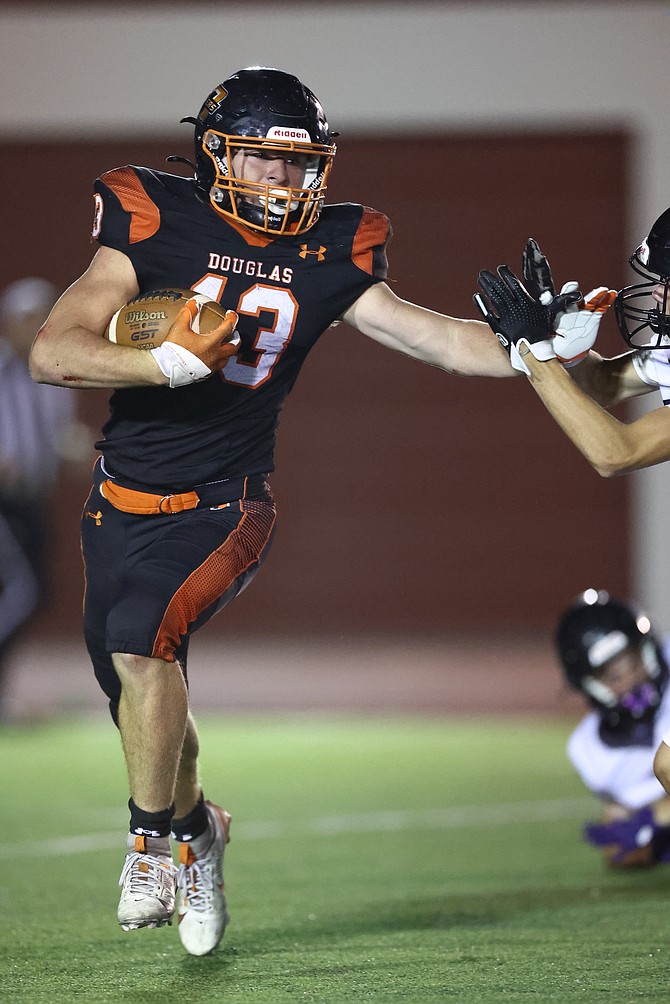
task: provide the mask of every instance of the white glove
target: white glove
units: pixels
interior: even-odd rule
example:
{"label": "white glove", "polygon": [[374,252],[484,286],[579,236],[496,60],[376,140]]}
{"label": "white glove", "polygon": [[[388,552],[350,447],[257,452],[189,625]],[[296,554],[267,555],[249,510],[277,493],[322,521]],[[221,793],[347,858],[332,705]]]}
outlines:
{"label": "white glove", "polygon": [[[617,292],[602,286],[592,290],[577,303],[570,306],[563,312],[557,315],[554,322],[554,334],[552,342],[557,358],[568,368],[582,361],[595,343],[601,319],[617,297]],[[561,295],[578,289],[578,283],[573,280],[564,284],[561,290]],[[544,292],[540,300],[546,296]]]}

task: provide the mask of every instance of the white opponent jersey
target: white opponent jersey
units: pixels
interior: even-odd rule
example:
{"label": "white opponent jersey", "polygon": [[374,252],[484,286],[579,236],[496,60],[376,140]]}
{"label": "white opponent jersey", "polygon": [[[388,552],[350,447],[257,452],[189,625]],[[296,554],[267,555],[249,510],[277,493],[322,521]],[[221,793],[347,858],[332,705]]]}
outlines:
{"label": "white opponent jersey", "polygon": [[632,362],[639,377],[650,386],[658,387],[664,405],[670,406],[670,349],[662,349],[658,350],[641,350],[633,353]]}
{"label": "white opponent jersey", "polygon": [[[654,775],[653,770],[654,755],[661,741],[665,740],[670,746],[670,685],[668,685],[656,715],[654,725],[653,741],[650,746],[610,747],[604,744],[599,735],[600,714],[595,710],[583,718],[572,733],[567,743],[567,755],[584,783],[598,798],[614,801],[632,810],[637,810],[665,795],[665,791]],[[664,643],[664,653],[667,660],[670,656],[670,639]]]}

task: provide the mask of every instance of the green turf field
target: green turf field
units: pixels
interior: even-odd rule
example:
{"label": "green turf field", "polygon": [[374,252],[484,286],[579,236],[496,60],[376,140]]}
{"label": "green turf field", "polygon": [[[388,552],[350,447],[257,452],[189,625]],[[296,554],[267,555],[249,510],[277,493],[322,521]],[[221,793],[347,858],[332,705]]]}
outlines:
{"label": "green turf field", "polygon": [[200,720],[206,793],[234,814],[226,875],[232,920],[221,950],[204,960],[184,955],[175,927],[124,933],[116,926],[115,911],[127,820],[125,782],[117,734],[106,718],[68,721],[0,731],[2,774],[2,921],[0,927],[0,1001],[228,1002],[460,1001],[622,1002],[670,1000],[670,867],[637,874],[609,873],[579,836],[579,824],[592,815],[593,804],[572,774],[563,752],[569,722],[417,719],[296,718]]}

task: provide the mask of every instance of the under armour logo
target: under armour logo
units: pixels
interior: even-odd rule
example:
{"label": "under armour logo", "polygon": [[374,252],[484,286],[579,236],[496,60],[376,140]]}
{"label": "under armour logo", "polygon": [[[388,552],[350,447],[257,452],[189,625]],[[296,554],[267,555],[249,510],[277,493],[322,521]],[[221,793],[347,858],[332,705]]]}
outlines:
{"label": "under armour logo", "polygon": [[99,510],[96,514],[89,511],[86,511],[86,515],[94,519],[96,526],[100,526],[102,519],[102,514]]}
{"label": "under armour logo", "polygon": [[309,249],[307,244],[303,242],[299,255],[302,259],[306,259],[308,255],[316,255],[319,262],[324,260],[326,251],[326,247],[320,245],[318,249]]}

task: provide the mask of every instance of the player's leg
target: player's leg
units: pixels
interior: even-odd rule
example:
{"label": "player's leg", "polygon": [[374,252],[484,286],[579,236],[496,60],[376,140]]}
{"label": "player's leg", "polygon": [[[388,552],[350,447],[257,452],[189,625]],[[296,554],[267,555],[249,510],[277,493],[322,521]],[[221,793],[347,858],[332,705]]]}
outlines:
{"label": "player's leg", "polygon": [[[85,513],[83,535],[87,573],[86,634],[98,681],[109,698],[113,718],[123,721],[124,745],[128,747],[133,792],[152,806],[164,801],[171,789],[177,809],[171,825],[180,851],[180,936],[190,954],[206,954],[220,942],[227,920],[222,874],[223,849],[228,838],[229,815],[202,797],[198,772],[198,740],[193,720],[183,716],[184,706],[174,672],[168,679],[152,672],[153,665],[177,667],[169,660],[180,654],[190,634],[239,593],[251,581],[267,552],[276,516],[271,498],[265,497],[208,510],[140,520],[113,510],[103,499]],[[163,844],[151,855],[152,840],[162,840],[171,805],[152,812],[139,803],[136,817],[139,828],[155,830],[157,837],[143,835],[144,848],[129,847],[121,883],[137,896],[133,907],[140,916],[124,926],[150,926],[170,920],[145,916],[140,875],[149,873],[154,891],[165,879]],[[165,687],[172,708],[164,731],[155,742],[171,744],[181,735],[168,775],[157,773],[153,758],[145,759],[146,733],[136,723],[146,715],[151,719],[166,698]],[[147,695],[135,700],[132,694],[136,684]],[[106,653],[115,651],[115,666]],[[148,662],[136,660],[139,652]]]}
{"label": "player's leg", "polygon": [[161,659],[116,652],[111,658],[121,683],[121,694],[119,706],[119,726],[128,775],[130,795],[135,804],[151,814],[173,808],[176,780],[186,729],[188,709],[188,698],[186,686],[179,664]]}
{"label": "player's leg", "polygon": [[185,733],[177,773],[174,798],[175,810],[175,817],[179,819],[186,817],[191,813],[200,799],[202,791],[199,768],[199,759],[200,745],[196,726],[190,711],[187,717]]}
{"label": "player's leg", "polygon": [[[175,909],[176,875],[170,843],[170,832],[176,771],[185,725],[184,696],[185,684],[178,664],[155,659],[138,647],[139,658],[131,651],[113,657],[107,637],[107,619],[117,599],[126,589],[127,554],[133,551],[133,520],[106,504],[94,487],[84,507],[81,532],[86,574],[84,613],[84,635],[97,680],[109,700],[110,713],[118,727],[123,717],[122,745],[130,783],[131,820],[126,840],[125,857],[120,879],[121,893],[117,914],[118,921],[126,931],[144,926],[155,927],[171,922]],[[171,752],[173,767],[163,765],[158,771],[153,763],[157,748],[162,752],[171,742],[176,750]],[[146,774],[153,778],[158,773],[155,793],[145,779],[144,767],[138,765],[145,742],[149,744]],[[167,713],[158,716],[154,705],[161,696],[166,699]],[[144,737],[138,735],[138,723],[145,715],[150,724]],[[157,716],[161,727],[154,727]],[[178,737],[175,742],[175,719]]]}
{"label": "player's leg", "polygon": [[173,814],[176,778],[186,726],[188,703],[186,685],[178,663],[124,653],[115,653],[111,659],[121,684],[118,719],[128,776],[130,796],[130,823],[121,894],[117,915],[120,924],[126,930],[147,926],[153,927],[171,923],[174,914],[176,885],[169,838]]}
{"label": "player's leg", "polygon": [[205,800],[201,789],[198,766],[199,740],[194,720],[189,713],[177,778],[175,797],[175,817],[172,823],[172,834],[177,844],[179,868],[178,887],[179,932],[181,941],[189,953],[198,956],[208,954],[220,943],[229,919],[223,879],[223,862],[225,846],[229,842],[230,815],[219,806]]}
{"label": "player's leg", "polygon": [[[182,943],[191,955],[204,955],[214,950],[221,941],[229,919],[223,882],[223,861],[225,847],[229,840],[230,815],[217,805],[205,800],[202,794],[198,771],[199,741],[193,718],[189,715],[177,779],[175,801],[176,809],[172,832],[178,846],[179,869],[178,894],[179,932]],[[216,565],[218,569],[217,584],[212,601],[203,607],[192,623],[191,629],[196,630],[220,609],[232,601],[253,579],[267,553],[275,517],[274,507],[265,500],[261,506],[253,502],[239,506],[243,518],[239,520],[234,512],[223,515],[231,522],[231,531],[222,546],[217,549]]]}
{"label": "player's leg", "polygon": [[[170,792],[174,789],[174,767],[171,776],[163,768],[157,787],[163,785],[167,793],[160,801],[167,799],[165,808],[152,813],[143,808],[142,795],[132,779],[137,777],[140,785],[145,784],[142,771],[137,768],[135,758],[141,747],[132,727],[132,684],[122,690],[121,680],[114,666],[112,656],[106,652],[104,640],[91,628],[92,614],[89,607],[89,620],[85,632],[86,642],[95,670],[97,680],[109,699],[110,712],[117,725],[122,717],[128,727],[122,733],[122,742],[129,748],[127,761],[131,795],[129,806],[131,815],[126,843],[125,858],[120,880],[121,892],[116,918],[126,931],[145,926],[154,927],[171,923],[175,908],[176,881],[177,873],[173,863],[170,836],[172,813]],[[164,664],[171,677],[179,667],[175,664]],[[120,674],[126,675],[123,667],[119,661]],[[121,706],[125,703],[127,708],[121,712]],[[180,686],[185,689],[185,680]]]}

